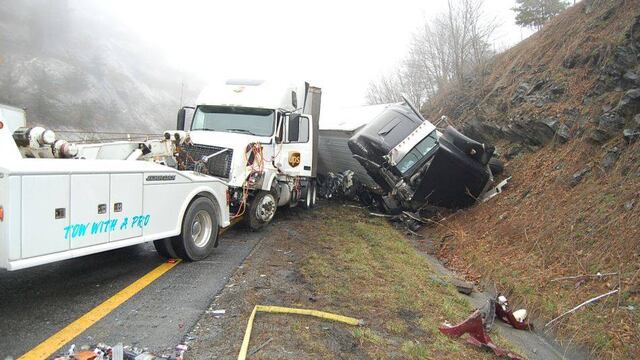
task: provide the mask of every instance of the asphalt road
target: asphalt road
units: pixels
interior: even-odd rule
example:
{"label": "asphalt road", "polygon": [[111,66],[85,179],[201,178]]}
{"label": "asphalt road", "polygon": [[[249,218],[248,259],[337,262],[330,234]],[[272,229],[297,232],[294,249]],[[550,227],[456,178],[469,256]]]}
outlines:
{"label": "asphalt road", "polygon": [[[0,359],[10,356],[17,358],[144,275],[165,261],[156,254],[151,243],[131,247],[14,272],[0,271]],[[233,229],[222,236],[219,247],[208,259],[195,263],[180,263],[62,348],[67,349],[72,343],[78,346],[94,344],[101,342],[114,345],[119,342],[128,345],[148,348],[155,352],[174,348],[196,322],[233,273],[268,230],[258,233],[252,233],[243,229]]]}

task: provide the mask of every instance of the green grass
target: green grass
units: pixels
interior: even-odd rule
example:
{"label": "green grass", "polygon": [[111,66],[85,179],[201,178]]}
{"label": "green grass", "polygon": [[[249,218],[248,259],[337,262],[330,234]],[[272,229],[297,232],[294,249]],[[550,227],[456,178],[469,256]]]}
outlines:
{"label": "green grass", "polygon": [[444,321],[457,322],[467,317],[473,310],[467,299],[458,293],[454,287],[439,280],[424,256],[418,252],[410,242],[384,219],[373,218],[358,210],[337,205],[331,205],[315,211],[308,233],[317,235],[307,239],[304,244],[308,254],[301,264],[301,272],[306,282],[312,286],[316,294],[327,299],[326,309],[365,320],[366,327],[354,329],[352,333],[354,339],[371,358],[391,358],[399,356],[413,359],[436,358],[491,358],[485,351],[463,345],[464,341],[451,339],[441,334],[437,329]]}

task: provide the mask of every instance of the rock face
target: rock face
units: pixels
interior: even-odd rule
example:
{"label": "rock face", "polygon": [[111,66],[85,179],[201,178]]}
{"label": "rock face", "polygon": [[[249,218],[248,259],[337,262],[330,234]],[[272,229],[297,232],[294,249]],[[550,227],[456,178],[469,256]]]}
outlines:
{"label": "rock face", "polygon": [[[640,18],[636,3],[604,0],[584,0],[560,15],[563,21],[552,21],[537,34],[494,58],[489,70],[489,76],[476,81],[484,87],[466,89],[459,85],[440,94],[424,108],[432,119],[446,114],[457,127],[470,136],[486,142],[507,141],[509,149],[532,150],[550,142],[566,142],[573,138],[589,140],[597,145],[618,140],[634,141],[640,137],[640,129],[633,117],[640,112]],[[616,37],[611,37],[611,27],[616,27]]]}
{"label": "rock face", "polygon": [[590,171],[590,168],[585,168],[573,174],[570,179],[569,184],[572,188],[578,185]]}
{"label": "rock face", "polygon": [[621,153],[621,150],[617,147],[611,148],[613,149],[608,150],[601,162],[600,165],[605,172],[609,172],[613,167],[619,158]]}
{"label": "rock face", "polygon": [[511,99],[511,105],[518,105],[524,103],[530,103],[535,105],[536,107],[541,108],[550,103],[557,102],[565,92],[564,86],[554,83],[547,79],[539,79],[532,85],[526,82],[520,83],[516,89]]}
{"label": "rock face", "polygon": [[597,121],[597,125],[596,129],[592,132],[591,137],[592,140],[597,143],[603,143],[620,133],[624,126],[625,122],[624,118],[615,112],[606,112],[599,117]]}
{"label": "rock face", "polygon": [[495,123],[479,119],[475,119],[468,123],[463,127],[463,131],[470,136],[485,142],[495,141],[497,139],[506,139],[513,143],[522,144],[531,147],[538,147],[546,144],[554,140],[561,142],[565,142],[570,139],[570,130],[568,126],[561,122],[556,118],[545,118],[541,119],[525,118],[519,118],[511,121],[506,125],[501,126]]}

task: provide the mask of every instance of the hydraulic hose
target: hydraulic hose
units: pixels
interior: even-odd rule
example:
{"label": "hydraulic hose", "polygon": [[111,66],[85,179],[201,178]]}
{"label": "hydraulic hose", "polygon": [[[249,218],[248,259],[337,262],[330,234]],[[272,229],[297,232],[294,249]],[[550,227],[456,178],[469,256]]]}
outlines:
{"label": "hydraulic hose", "polygon": [[274,306],[256,305],[253,310],[249,318],[242,345],[238,356],[238,360],[245,360],[247,355],[254,318],[257,312],[261,312],[287,314],[294,314],[312,316],[324,319],[345,323],[350,325],[359,326],[364,325],[364,320],[353,318],[331,313],[316,310],[293,308]]}

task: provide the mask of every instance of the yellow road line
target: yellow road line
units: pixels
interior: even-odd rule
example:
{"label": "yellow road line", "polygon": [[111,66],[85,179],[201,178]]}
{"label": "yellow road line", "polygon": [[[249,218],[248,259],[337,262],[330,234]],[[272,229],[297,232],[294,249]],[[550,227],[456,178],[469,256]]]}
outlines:
{"label": "yellow road line", "polygon": [[28,352],[21,356],[18,360],[40,360],[48,357],[67,343],[75,338],[90,327],[154,281],[178,264],[179,260],[174,263],[164,263],[154,269],[122,290],[111,297],[44,341]]}

